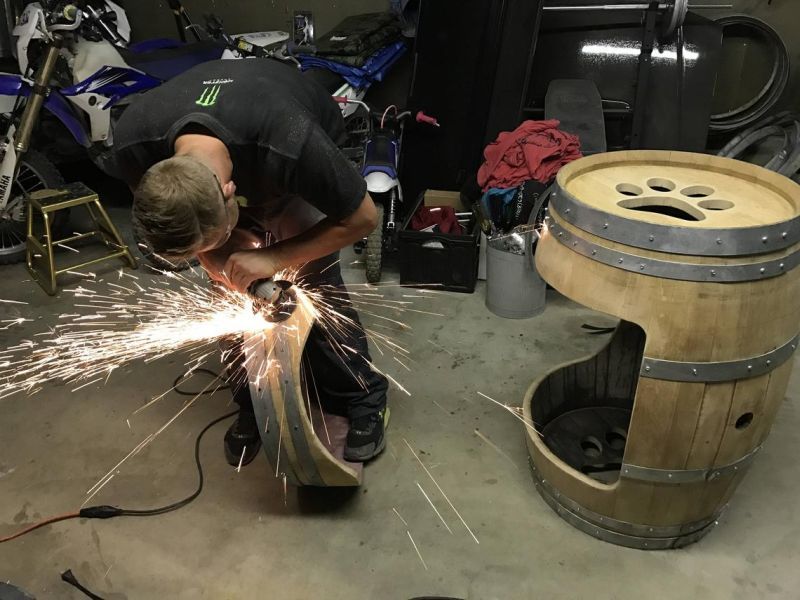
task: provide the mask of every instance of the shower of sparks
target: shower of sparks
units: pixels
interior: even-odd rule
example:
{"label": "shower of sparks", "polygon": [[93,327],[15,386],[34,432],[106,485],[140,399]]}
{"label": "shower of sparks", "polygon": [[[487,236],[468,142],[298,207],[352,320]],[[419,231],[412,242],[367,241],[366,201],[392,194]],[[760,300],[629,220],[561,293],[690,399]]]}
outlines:
{"label": "shower of sparks", "polygon": [[496,451],[513,465],[515,469],[519,469],[516,464],[511,457],[507,454],[499,447],[494,443],[486,436],[477,429],[475,429],[474,432],[476,436],[477,436]]}
{"label": "shower of sparks", "polygon": [[451,356],[455,355],[450,351],[444,347],[429,339],[428,342],[429,343],[434,346],[443,351]]}
{"label": "shower of sparks", "polygon": [[75,253],[80,253],[80,250],[77,249],[62,243],[56,243],[55,246],[66,249]]}
{"label": "shower of sparks", "polygon": [[242,451],[236,471],[237,471],[237,473],[241,472],[241,469],[243,461],[246,451],[246,446],[244,446]]}
{"label": "shower of sparks", "polygon": [[[190,352],[188,375],[206,361],[215,351],[215,343],[222,338],[245,337],[245,354],[259,345],[273,349],[295,331],[269,320],[269,312],[255,310],[251,296],[224,289],[208,287],[204,281],[195,281],[174,272],[164,272],[167,278],[158,285],[143,287],[133,280],[127,284],[107,283],[107,292],[80,285],[63,290],[75,298],[74,307],[94,310],[87,313],[70,312],[59,316],[59,323],[50,330],[39,335],[43,340],[24,339],[0,352],[0,399],[19,392],[29,392],[46,382],[76,383],[73,391],[107,378],[122,365],[137,360],[150,362],[179,351]],[[339,340],[359,332],[359,325],[354,319],[341,313],[344,291],[333,286],[306,287],[294,271],[275,276],[293,281],[298,307],[305,319],[319,323],[331,339],[334,350],[342,361],[355,350]],[[350,303],[363,312],[391,322],[401,331],[409,326],[388,316],[373,313],[371,307],[376,306],[401,313],[409,310],[405,302],[386,299],[371,288],[366,292],[352,291]],[[372,329],[364,333],[379,351],[408,358],[409,351],[387,334]],[[259,369],[248,363],[248,371],[263,378],[275,362],[268,353]],[[0,329],[19,325],[32,319],[19,318],[0,322]],[[396,379],[385,373],[405,393],[411,395]],[[178,286],[168,287],[170,281],[177,282]],[[17,301],[1,300],[8,303],[25,304]]]}
{"label": "shower of sparks", "polygon": [[[95,277],[62,291],[74,298],[72,310],[58,316],[57,323],[47,331],[34,334],[0,351],[0,399],[19,393],[36,394],[47,383],[69,384],[72,391],[107,382],[123,365],[140,360],[145,364],[181,351],[189,355],[182,383],[217,354],[220,340],[238,340],[245,368],[236,376],[256,382],[276,372],[278,362],[272,357],[276,348],[299,335],[298,326],[269,320],[279,308],[256,309],[251,296],[222,288],[212,288],[194,269],[186,275],[173,272],[162,272],[163,277],[150,284],[140,284],[137,277],[121,270],[115,284]],[[410,361],[409,352],[392,334],[408,333],[411,328],[398,319],[407,311],[435,314],[410,309],[408,300],[391,300],[379,289],[400,284],[349,286],[349,292],[333,285],[312,287],[294,270],[274,276],[292,282],[300,318],[319,326],[330,340],[333,351],[346,365],[353,355],[344,340],[360,337],[369,339],[377,350]],[[139,453],[151,443],[203,394],[212,394],[227,384],[233,386],[244,382],[219,375],[154,433],[144,439],[87,491],[86,503],[114,478],[122,464]],[[361,328],[349,306],[380,320],[386,332]],[[406,394],[411,395],[396,379],[367,361],[370,368],[384,375]],[[0,329],[18,325],[29,319],[0,322]],[[165,397],[172,388],[147,402],[139,411]],[[229,362],[233,350],[223,351],[223,362]],[[28,304],[20,301],[0,299],[0,303]],[[436,292],[422,290],[423,298]],[[279,478],[282,472],[278,463],[275,474]],[[280,428],[286,426],[285,420],[275,424]],[[353,377],[366,386],[362,376]]]}
{"label": "shower of sparks", "polygon": [[4,320],[0,320],[0,324],[4,324],[0,329],[1,330],[5,330],[16,325],[19,325],[25,322],[32,322],[34,319],[27,319],[21,316],[20,318]]}
{"label": "shower of sparks", "polygon": [[450,534],[452,535],[453,533],[451,529],[442,516],[428,495],[419,483],[415,482],[418,488],[430,505],[436,514],[439,519]]}
{"label": "shower of sparks", "polygon": [[527,422],[522,413],[522,407],[517,407],[509,406],[498,401],[479,391],[478,390],[477,394],[489,400],[498,406],[504,409],[530,429],[538,434],[540,433],[535,426]]}
{"label": "shower of sparks", "polygon": [[475,535],[472,530],[455,507],[438,483],[430,471],[421,460],[408,441],[404,438],[403,440],[411,453],[429,477],[450,507],[470,534],[476,543],[477,544],[481,543]]}
{"label": "shower of sparks", "polygon": [[407,522],[400,514],[394,506],[392,510],[397,516],[405,526],[407,529],[409,526]]}
{"label": "shower of sparks", "polygon": [[412,536],[411,535],[410,531],[407,530],[406,532],[419,558],[419,559],[427,572],[428,568]]}
{"label": "shower of sparks", "polygon": [[435,400],[432,399],[432,402],[444,412],[445,412],[445,414],[449,415],[452,413],[449,411],[439,403]]}
{"label": "shower of sparks", "polygon": [[180,279],[182,285],[176,289],[160,286],[148,287],[143,293],[132,287],[109,283],[110,291],[104,292],[79,286],[64,290],[75,298],[75,305],[94,309],[94,313],[62,315],[64,320],[53,327],[41,341],[24,340],[0,352],[0,398],[22,391],[30,391],[46,382],[55,381],[78,384],[74,391],[105,377],[124,364],[136,360],[152,361],[177,351],[201,351],[218,339],[247,332],[263,334],[276,326],[260,312],[254,311],[250,297],[230,291],[215,291],[170,272],[172,279]]}

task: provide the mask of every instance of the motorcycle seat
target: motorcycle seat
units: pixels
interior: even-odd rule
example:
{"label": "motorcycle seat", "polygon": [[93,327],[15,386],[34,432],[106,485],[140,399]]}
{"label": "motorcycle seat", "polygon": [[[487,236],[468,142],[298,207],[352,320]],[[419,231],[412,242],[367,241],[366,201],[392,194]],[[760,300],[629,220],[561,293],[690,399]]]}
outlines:
{"label": "motorcycle seat", "polygon": [[397,148],[394,134],[387,130],[377,129],[373,134],[367,144],[362,176],[377,171],[384,172],[393,177],[396,176],[396,156]]}
{"label": "motorcycle seat", "polygon": [[196,65],[221,58],[225,48],[223,44],[213,41],[200,41],[187,44],[174,48],[165,48],[143,53],[138,53],[127,50],[121,50],[122,55],[128,65],[162,81],[168,80],[182,73]]}

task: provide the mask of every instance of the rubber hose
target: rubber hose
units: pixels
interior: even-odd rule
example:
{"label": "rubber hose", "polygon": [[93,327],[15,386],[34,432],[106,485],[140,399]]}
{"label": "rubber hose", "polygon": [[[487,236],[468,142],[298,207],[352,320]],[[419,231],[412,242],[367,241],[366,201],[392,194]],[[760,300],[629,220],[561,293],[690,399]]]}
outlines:
{"label": "rubber hose", "polygon": [[725,113],[712,114],[709,126],[710,131],[732,131],[746,127],[752,124],[775,106],[785,89],[789,79],[790,67],[790,59],[786,45],[776,30],[761,20],[745,15],[738,15],[720,18],[716,22],[724,28],[734,26],[743,26],[752,30],[767,40],[773,48],[775,56],[773,70],[767,83],[756,96],[743,105]]}
{"label": "rubber hose", "polygon": [[728,156],[731,158],[738,158],[746,150],[754,144],[770,136],[786,136],[784,128],[777,125],[772,125],[757,130],[744,138],[731,151]]}
{"label": "rubber hose", "polygon": [[785,164],[792,151],[795,146],[795,141],[785,128],[783,132],[784,138],[782,147],[764,166],[763,168],[776,172]]}
{"label": "rubber hose", "polygon": [[716,155],[723,157],[732,157],[731,150],[737,146],[744,138],[768,125],[781,125],[784,123],[789,123],[799,118],[800,116],[790,111],[786,111],[764,118],[749,128],[742,131],[730,140]]}
{"label": "rubber hose", "polygon": [[779,173],[788,177],[791,177],[800,170],[800,122],[795,121],[795,144],[792,152],[778,171]]}

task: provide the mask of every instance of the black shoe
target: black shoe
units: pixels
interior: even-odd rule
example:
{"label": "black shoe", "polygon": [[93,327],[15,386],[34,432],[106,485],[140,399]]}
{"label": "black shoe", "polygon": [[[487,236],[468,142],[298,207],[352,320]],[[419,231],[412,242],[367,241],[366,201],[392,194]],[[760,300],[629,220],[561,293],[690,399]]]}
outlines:
{"label": "black shoe", "polygon": [[378,456],[385,447],[385,438],[384,434],[385,426],[388,421],[388,407],[378,412],[359,417],[351,420],[344,453],[344,459],[351,462],[366,462]]}
{"label": "black shoe", "polygon": [[224,444],[225,458],[229,465],[236,467],[249,464],[254,459],[261,447],[261,441],[256,420],[253,411],[241,410],[236,420],[229,428],[224,437]]}

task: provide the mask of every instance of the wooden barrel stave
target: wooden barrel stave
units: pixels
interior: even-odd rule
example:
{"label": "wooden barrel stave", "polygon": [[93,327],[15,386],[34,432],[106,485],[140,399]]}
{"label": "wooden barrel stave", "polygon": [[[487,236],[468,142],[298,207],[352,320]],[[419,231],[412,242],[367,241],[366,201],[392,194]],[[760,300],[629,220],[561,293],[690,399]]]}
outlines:
{"label": "wooden barrel stave", "polygon": [[[358,486],[361,482],[361,469],[338,459],[318,437],[309,412],[310,408],[302,365],[304,347],[314,319],[308,312],[304,303],[300,302],[290,317],[265,333],[246,336],[244,346],[251,394],[263,448],[272,469],[278,477],[284,477],[287,483],[300,486]],[[270,369],[263,369],[269,360],[274,364]]]}
{"label": "wooden barrel stave", "polygon": [[[743,365],[716,365],[722,372],[732,372],[731,380],[674,381],[644,376],[637,380],[620,478],[612,484],[600,483],[568,466],[548,448],[541,437],[529,429],[527,439],[540,491],[566,519],[595,536],[640,548],[673,547],[694,541],[723,509],[770,429],[788,383],[792,360],[775,349],[785,348],[800,329],[800,314],[794,300],[800,295],[800,269],[793,269],[800,245],[797,239],[797,217],[787,227],[789,243],[771,240],[766,251],[753,256],[711,256],[673,255],[612,241],[580,229],[559,214],[557,205],[550,212],[554,225],[543,236],[537,251],[537,266],[544,279],[562,293],[579,303],[639,325],[645,333],[643,365],[679,367],[681,373],[695,366],[704,373],[708,363],[748,362],[768,353],[777,361],[753,377],[741,372]],[[557,412],[564,398],[575,394],[590,403],[585,385],[564,389],[565,382],[590,377],[612,355],[602,352],[596,357],[560,368],[567,376],[551,373],[533,383],[524,402],[524,417],[533,423],[536,414]],[[767,190],[769,211],[796,217],[800,212],[800,196],[795,185],[738,165],[728,171],[741,179],[743,191]],[[643,256],[641,270],[668,259],[678,264],[677,275],[701,276],[694,281],[647,276],[590,258],[587,251],[593,247],[606,257],[612,252],[624,258]],[[651,161],[666,165],[672,153],[646,152],[627,155],[645,166]],[[782,265],[786,258],[787,273],[759,279],[752,265]],[[718,267],[727,276],[741,277],[744,272],[751,280],[720,284],[703,273]],[[769,226],[771,233],[785,228],[757,215],[747,235]],[[719,171],[719,159],[700,157],[699,162]],[[596,518],[578,518],[579,508]],[[647,543],[647,537],[659,537],[659,542]],[[751,422],[745,423],[748,412],[754,414]],[[678,153],[680,160],[686,162],[686,154]],[[722,221],[714,214],[716,227]],[[749,239],[751,249],[758,239]]]}

